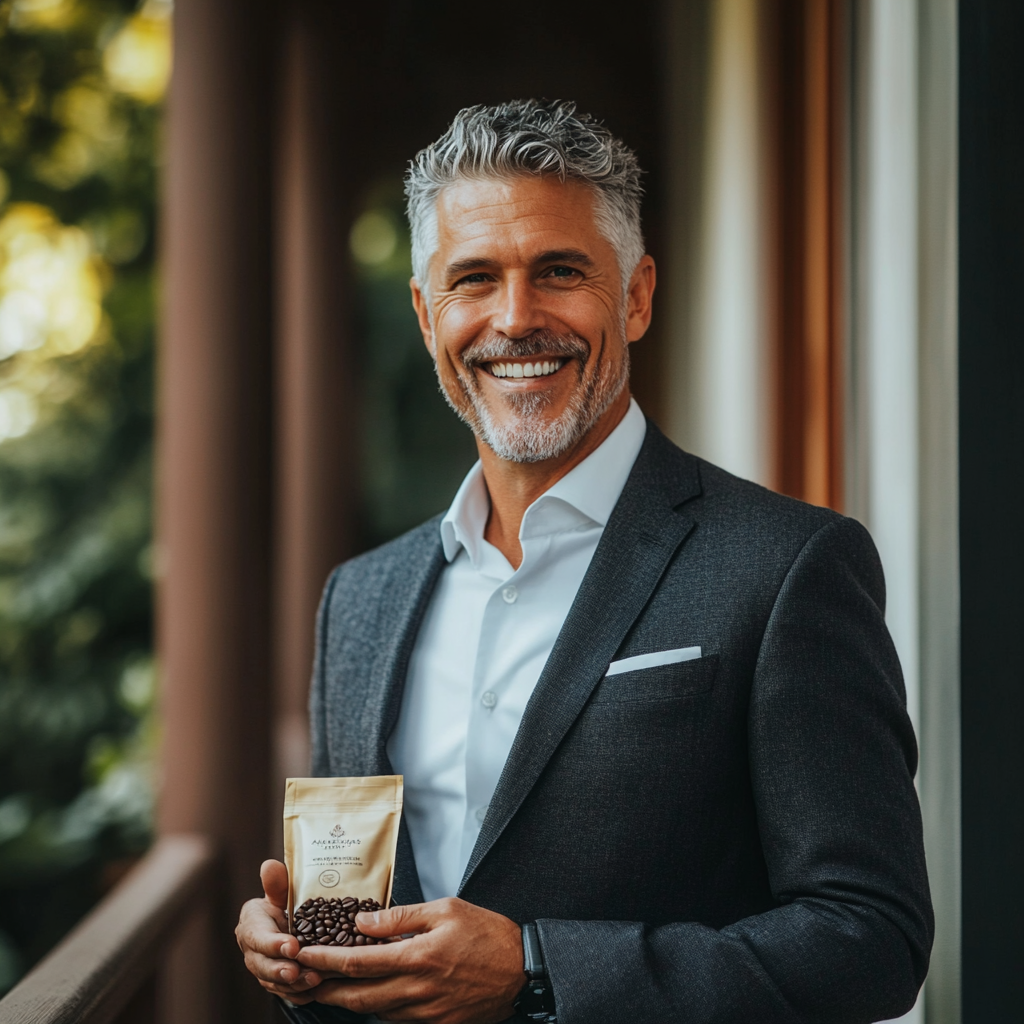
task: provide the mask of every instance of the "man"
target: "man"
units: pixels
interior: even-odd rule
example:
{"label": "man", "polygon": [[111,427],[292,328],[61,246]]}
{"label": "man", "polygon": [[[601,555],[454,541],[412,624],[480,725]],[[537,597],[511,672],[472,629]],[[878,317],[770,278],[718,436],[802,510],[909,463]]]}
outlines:
{"label": "man", "polygon": [[628,393],[628,345],[642,337],[650,321],[656,272],[641,237],[639,168],[631,151],[571,105],[528,102],[463,110],[443,138],[417,155],[406,180],[413,237],[413,302],[445,396],[476,434],[480,457],[445,516],[335,570],[322,599],[311,704],[314,775],[405,774],[407,798],[391,910],[360,918],[368,935],[413,937],[372,947],[303,949],[286,933],[284,866],[264,864],[265,897],[244,907],[237,934],[249,968],[297,1020],[502,1021],[517,1013],[564,1024],[877,1021],[908,1010],[926,973],[932,930],[914,773],[917,756],[898,661],[884,624],[882,571],[868,534],[853,520],[770,493],[678,450],[645,420]]}

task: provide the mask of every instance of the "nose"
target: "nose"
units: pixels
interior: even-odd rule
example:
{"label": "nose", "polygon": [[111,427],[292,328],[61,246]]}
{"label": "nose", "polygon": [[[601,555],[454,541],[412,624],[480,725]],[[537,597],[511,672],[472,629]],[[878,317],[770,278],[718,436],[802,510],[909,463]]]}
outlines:
{"label": "nose", "polygon": [[504,282],[504,287],[498,291],[497,304],[491,319],[491,325],[494,331],[510,338],[523,338],[544,327],[547,322],[536,291],[527,275],[510,274]]}

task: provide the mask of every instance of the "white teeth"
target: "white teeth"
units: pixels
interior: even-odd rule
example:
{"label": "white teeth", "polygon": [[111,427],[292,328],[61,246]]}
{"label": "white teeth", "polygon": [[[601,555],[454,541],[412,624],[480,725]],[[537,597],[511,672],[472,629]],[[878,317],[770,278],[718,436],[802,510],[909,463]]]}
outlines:
{"label": "white teeth", "polygon": [[563,360],[555,360],[531,363],[495,362],[489,365],[493,376],[501,378],[530,378],[544,376],[554,373],[562,366]]}

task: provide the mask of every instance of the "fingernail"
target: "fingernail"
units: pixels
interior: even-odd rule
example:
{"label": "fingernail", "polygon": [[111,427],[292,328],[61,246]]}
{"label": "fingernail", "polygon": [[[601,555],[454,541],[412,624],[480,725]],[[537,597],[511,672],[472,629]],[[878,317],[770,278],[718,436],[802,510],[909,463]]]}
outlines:
{"label": "fingernail", "polygon": [[374,911],[372,915],[374,924],[380,924],[380,911]]}

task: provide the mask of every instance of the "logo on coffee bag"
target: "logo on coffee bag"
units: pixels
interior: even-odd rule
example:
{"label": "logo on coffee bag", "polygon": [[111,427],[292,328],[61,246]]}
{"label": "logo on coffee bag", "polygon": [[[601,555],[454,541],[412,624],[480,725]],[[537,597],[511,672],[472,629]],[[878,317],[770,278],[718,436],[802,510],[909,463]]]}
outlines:
{"label": "logo on coffee bag", "polygon": [[336,824],[330,833],[331,837],[337,838],[345,835],[345,831],[340,824]]}

